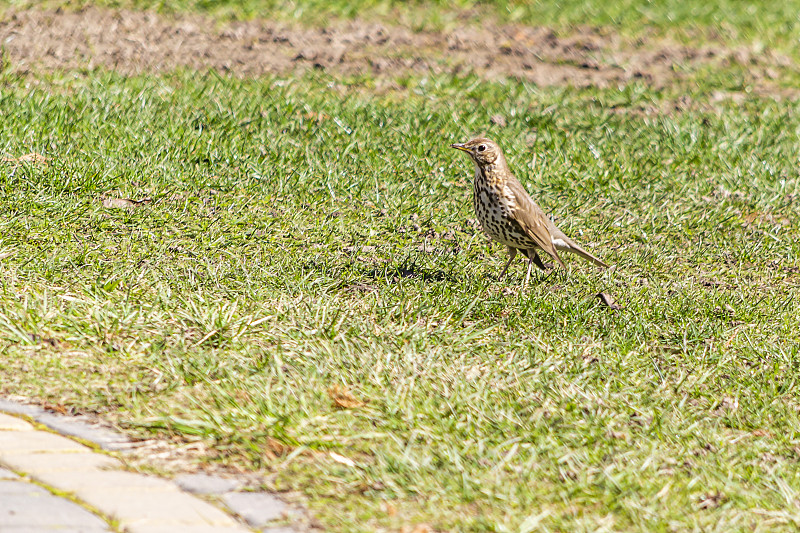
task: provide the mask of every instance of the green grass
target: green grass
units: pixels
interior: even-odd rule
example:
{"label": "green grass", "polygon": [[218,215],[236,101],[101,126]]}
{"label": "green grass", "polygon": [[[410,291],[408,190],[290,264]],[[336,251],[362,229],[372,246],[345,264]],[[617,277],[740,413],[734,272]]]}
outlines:
{"label": "green grass", "polygon": [[[510,80],[438,77],[397,79],[397,90],[376,90],[373,79],[343,79],[320,75],[239,80],[194,71],[128,78],[98,71],[0,76],[0,157],[41,152],[48,164],[0,162],[0,393],[35,397],[114,418],[135,434],[203,440],[210,448],[206,461],[274,472],[271,489],[302,492],[314,514],[331,531],[397,530],[423,522],[443,531],[791,531],[800,523],[800,403],[795,392],[800,374],[798,168],[799,104],[745,93],[742,103],[713,99],[715,90],[741,89],[739,79],[725,72],[694,80],[693,107],[681,112],[641,113],[649,107],[671,110],[679,93],[633,85],[610,90],[541,89]],[[506,255],[471,224],[471,162],[447,145],[483,131],[500,141],[516,174],[565,231],[614,267],[605,273],[568,256],[569,271],[540,275],[520,294],[523,261],[516,262],[507,281],[495,281]],[[367,404],[349,409],[335,408],[328,390],[342,386]],[[104,209],[103,198],[153,199],[133,209]],[[608,291],[626,308],[619,313],[603,307],[593,295]],[[508,121],[502,128],[489,122],[496,113]],[[331,452],[349,458],[356,466],[337,462]]]}
{"label": "green grass", "polygon": [[[653,118],[608,112],[610,105],[655,103],[664,96],[633,87],[622,91],[538,90],[513,83],[491,84],[469,79],[407,80],[408,91],[375,96],[367,79],[346,84],[331,78],[237,80],[187,73],[154,79],[97,74],[3,79],[0,136],[3,154],[43,153],[49,165],[2,165],[2,252],[0,316],[2,392],[29,395],[115,416],[133,430],[201,438],[214,447],[209,460],[277,471],[276,489],[303,491],[321,521],[342,532],[425,522],[443,530],[518,531],[527,518],[533,530],[592,530],[601,522],[616,530],[748,530],[770,517],[773,528],[795,528],[794,500],[798,489],[798,316],[797,139],[800,128],[796,104],[751,98],[741,105]],[[470,226],[469,161],[446,146],[484,128],[501,141],[517,174],[570,233],[615,267],[606,273],[570,260],[571,271],[537,278],[526,292],[518,294],[524,263],[516,263],[509,281],[494,281],[505,255]],[[347,410],[335,409],[326,391],[333,385],[345,386],[368,405]],[[136,210],[105,209],[102,197],[153,198]],[[626,310],[613,313],[593,298],[600,290],[612,293]],[[293,451],[274,461],[265,450],[272,437]],[[701,509],[703,497],[722,493],[718,507]],[[489,126],[489,115],[506,114],[508,127]],[[353,468],[331,460],[330,450],[356,461]],[[383,501],[391,502],[398,514],[388,515]]]}

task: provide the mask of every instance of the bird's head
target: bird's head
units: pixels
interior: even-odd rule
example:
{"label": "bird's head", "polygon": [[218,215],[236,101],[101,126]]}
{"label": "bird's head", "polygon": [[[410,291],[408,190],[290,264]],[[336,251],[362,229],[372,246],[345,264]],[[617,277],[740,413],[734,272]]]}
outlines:
{"label": "bird's head", "polygon": [[495,163],[499,159],[504,161],[503,155],[501,149],[493,140],[481,137],[470,140],[465,143],[457,143],[450,145],[451,147],[468,153],[475,163],[480,166],[487,165]]}

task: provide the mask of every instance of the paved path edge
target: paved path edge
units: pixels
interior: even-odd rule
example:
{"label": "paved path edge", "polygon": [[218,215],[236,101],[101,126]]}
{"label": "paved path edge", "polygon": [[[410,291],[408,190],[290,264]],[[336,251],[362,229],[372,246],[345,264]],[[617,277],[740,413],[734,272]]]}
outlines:
{"label": "paved path edge", "polygon": [[[117,456],[124,457],[125,451],[133,448],[134,443],[124,435],[86,418],[55,414],[37,406],[0,397],[0,469],[22,476],[17,481],[36,485],[50,494],[79,506],[109,525],[107,530],[89,529],[85,531],[123,531],[127,533],[245,533],[249,531],[261,531],[265,533],[298,533],[294,528],[285,524],[303,513],[270,493],[237,491],[240,485],[233,480],[207,474],[189,474],[178,476],[173,480],[128,471]],[[0,530],[4,518],[0,513]]]}

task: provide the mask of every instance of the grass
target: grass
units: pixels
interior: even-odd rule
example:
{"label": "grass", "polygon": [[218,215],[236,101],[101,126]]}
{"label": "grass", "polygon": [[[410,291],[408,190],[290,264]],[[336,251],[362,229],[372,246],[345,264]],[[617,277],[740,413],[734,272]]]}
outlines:
{"label": "grass", "polygon": [[[395,531],[425,522],[440,531],[793,531],[800,520],[799,418],[798,219],[798,103],[745,93],[740,103],[711,97],[717,90],[738,89],[740,81],[722,73],[694,80],[693,106],[682,111],[642,114],[648,106],[672,110],[677,88],[656,91],[634,84],[612,90],[542,89],[506,79],[489,82],[471,77],[399,77],[396,89],[377,91],[370,77],[347,79],[318,74],[241,80],[191,71],[136,77],[94,71],[0,75],[0,153],[9,158],[37,151],[47,162],[0,162],[0,348],[0,393],[26,395],[115,418],[133,433],[206,442],[210,451],[205,461],[272,472],[271,489],[301,492],[315,515],[330,531]],[[497,282],[505,252],[482,237],[472,221],[469,161],[447,146],[483,130],[501,142],[518,177],[567,232],[615,268],[602,272],[569,256],[570,271],[538,277],[520,294],[523,262],[515,262],[508,280]],[[151,199],[131,209],[105,208],[103,199]],[[612,312],[593,297],[600,291],[610,292],[625,309]],[[496,113],[505,116],[506,127],[490,123]]]}

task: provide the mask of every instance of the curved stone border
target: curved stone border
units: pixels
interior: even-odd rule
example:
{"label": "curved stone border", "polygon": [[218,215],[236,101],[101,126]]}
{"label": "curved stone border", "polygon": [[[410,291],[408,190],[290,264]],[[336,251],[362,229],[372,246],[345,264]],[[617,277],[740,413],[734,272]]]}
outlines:
{"label": "curved stone border", "polygon": [[[86,530],[88,519],[80,511],[95,517],[72,502],[52,496],[44,500],[33,493],[44,490],[17,477],[13,472],[27,476],[46,487],[72,494],[78,500],[97,510],[127,533],[244,533],[251,530],[215,506],[191,494],[213,495],[252,527],[267,533],[296,533],[292,527],[271,527],[270,523],[298,514],[274,495],[258,492],[236,492],[242,484],[235,480],[204,474],[180,475],[174,481],[126,471],[122,462],[109,454],[99,453],[69,438],[47,431],[36,430],[29,422],[2,412],[24,415],[58,432],[91,442],[104,449],[118,452],[135,447],[125,436],[96,424],[72,417],[53,414],[35,406],[0,399],[0,467],[7,467],[6,476],[0,479],[0,495],[4,489],[16,495],[23,511],[41,502],[40,515],[48,515],[52,499],[72,505],[83,522],[61,524],[65,531],[110,531],[93,526]],[[0,503],[0,529],[10,525],[9,511]],[[43,523],[34,521],[27,524],[35,530]],[[30,503],[26,508],[22,496]]]}
{"label": "curved stone border", "polygon": [[27,482],[23,478],[4,468],[0,468],[0,530],[5,531],[29,532],[40,531],[57,531],[67,533],[110,533],[111,530],[106,522],[94,514],[71,501],[53,495],[40,486]]}

